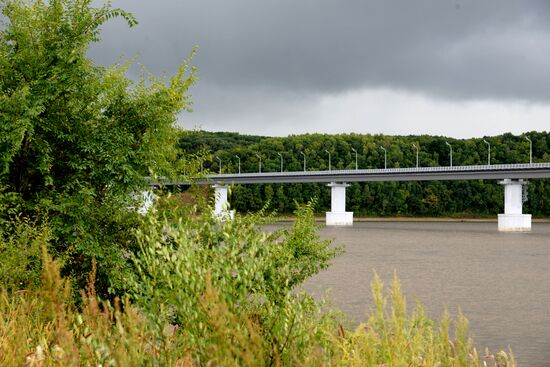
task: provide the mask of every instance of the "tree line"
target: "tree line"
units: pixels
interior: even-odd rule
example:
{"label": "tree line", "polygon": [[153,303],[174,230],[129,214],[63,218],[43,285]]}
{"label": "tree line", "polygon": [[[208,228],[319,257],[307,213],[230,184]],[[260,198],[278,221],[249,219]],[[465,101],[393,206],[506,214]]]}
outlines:
{"label": "tree line", "polygon": [[[416,167],[417,163],[421,167],[447,166],[451,164],[451,147],[453,165],[479,165],[498,164],[529,163],[531,158],[534,163],[550,161],[550,132],[532,132],[518,136],[510,133],[482,138],[456,139],[440,136],[396,136],[361,134],[342,134],[338,135],[316,134],[293,135],[286,137],[268,137],[244,135],[228,132],[189,131],[178,143],[184,157],[202,151],[202,168],[213,173],[219,172],[221,167],[223,173],[237,173],[240,159],[241,172],[276,172],[281,170],[281,156],[283,171],[304,171],[304,155],[306,170],[324,170],[335,169],[359,169]],[[503,210],[503,189],[495,180],[471,180],[465,181],[392,182],[352,183],[347,192],[347,209],[359,215],[374,215],[389,216],[393,215],[458,216],[493,216]],[[270,208],[282,213],[291,213],[298,203],[306,202],[314,196],[318,199],[317,212],[330,211],[330,190],[323,184],[309,183],[305,184],[284,184],[238,185],[232,189],[231,204],[237,211],[247,212],[259,210],[269,201]],[[524,211],[537,216],[550,216],[550,180],[529,180]]]}

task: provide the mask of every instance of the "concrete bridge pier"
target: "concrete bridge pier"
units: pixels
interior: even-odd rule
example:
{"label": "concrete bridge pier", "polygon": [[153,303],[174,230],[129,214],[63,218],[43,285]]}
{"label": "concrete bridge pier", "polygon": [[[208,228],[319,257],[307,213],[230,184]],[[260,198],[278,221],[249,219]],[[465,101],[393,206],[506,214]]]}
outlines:
{"label": "concrete bridge pier", "polygon": [[234,218],[235,210],[229,210],[229,204],[227,199],[228,197],[228,186],[226,185],[215,184],[213,185],[215,197],[214,214],[217,217],[222,220],[230,219],[230,220]]}
{"label": "concrete bridge pier", "polygon": [[353,212],[346,212],[345,206],[346,204],[346,188],[350,185],[345,183],[341,183],[331,182],[326,186],[331,187],[331,211],[326,213],[326,226],[348,226],[353,225]]}
{"label": "concrete bridge pier", "polygon": [[522,179],[505,179],[499,183],[504,186],[504,214],[498,214],[498,231],[516,232],[531,231],[531,214],[522,214],[523,198],[523,185],[528,184]]}

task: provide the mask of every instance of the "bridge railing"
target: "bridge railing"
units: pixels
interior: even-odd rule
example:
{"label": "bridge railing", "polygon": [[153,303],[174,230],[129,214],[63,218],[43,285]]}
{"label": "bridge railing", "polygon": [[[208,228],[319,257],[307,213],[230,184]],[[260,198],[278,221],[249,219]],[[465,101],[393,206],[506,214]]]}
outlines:
{"label": "bridge railing", "polygon": [[550,168],[550,163],[524,163],[520,164],[506,164],[484,165],[451,166],[423,167],[387,168],[383,169],[378,168],[372,169],[349,169],[345,170],[301,171],[292,171],[282,172],[276,171],[272,172],[238,173],[212,174],[206,177],[214,178],[235,177],[243,177],[290,176],[305,176],[328,175],[374,174],[387,174],[433,172],[457,172],[478,171],[482,172],[493,171],[514,170],[545,169]]}

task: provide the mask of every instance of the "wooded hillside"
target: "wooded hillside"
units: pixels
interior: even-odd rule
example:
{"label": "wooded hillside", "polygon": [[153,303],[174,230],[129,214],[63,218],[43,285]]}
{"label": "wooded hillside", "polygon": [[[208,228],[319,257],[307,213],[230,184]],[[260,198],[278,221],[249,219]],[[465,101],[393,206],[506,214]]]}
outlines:
{"label": "wooded hillside", "polygon": [[[396,136],[351,134],[339,135],[309,134],[284,137],[266,137],[242,135],[236,133],[220,132],[192,131],[180,140],[180,148],[186,153],[191,154],[202,149],[211,152],[210,159],[204,160],[203,167],[217,173],[220,169],[215,156],[221,157],[223,173],[239,171],[237,155],[241,158],[241,172],[258,172],[260,155],[262,162],[262,172],[280,171],[280,152],[284,158],[283,171],[298,171],[304,169],[302,151],[306,156],[306,170],[327,170],[329,164],[327,151],[331,153],[331,169],[355,169],[355,154],[352,148],[357,149],[358,169],[384,168],[384,152],[381,147],[387,149],[387,167],[414,167],[416,163],[416,151],[413,144],[419,147],[419,166],[446,166],[450,164],[450,150],[446,142],[453,146],[453,165],[488,164],[488,146],[484,139],[491,145],[491,164],[529,163],[529,141],[524,137],[529,136],[533,143],[533,162],[550,162],[550,132],[532,132],[518,137],[509,133],[492,137],[465,139],[455,139],[438,136]],[[482,216],[493,216],[503,210],[503,189],[497,182],[490,180],[466,181],[352,183],[347,192],[347,209],[359,215]],[[330,191],[322,184],[267,184],[263,185],[242,185],[234,187],[231,199],[232,207],[242,212],[259,210],[269,200],[270,208],[282,213],[291,213],[295,208],[295,202],[303,203],[313,197],[318,197],[317,212],[323,212],[330,208]],[[528,188],[528,200],[524,205],[524,212],[539,216],[550,216],[550,180],[530,180]]]}

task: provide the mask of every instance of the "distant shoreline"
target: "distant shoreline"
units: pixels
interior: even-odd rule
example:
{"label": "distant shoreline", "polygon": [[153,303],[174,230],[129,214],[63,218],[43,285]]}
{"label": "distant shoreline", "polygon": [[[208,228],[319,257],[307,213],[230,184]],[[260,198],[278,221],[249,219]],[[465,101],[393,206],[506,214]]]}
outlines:
{"label": "distant shoreline", "polygon": [[[354,217],[354,222],[447,222],[470,223],[497,223],[497,218],[496,214],[494,218],[471,218],[463,217],[465,218],[443,217]],[[293,222],[295,218],[290,216],[286,216],[275,219],[278,222]],[[532,223],[550,223],[550,218],[533,218]],[[317,216],[315,219],[316,222],[324,222],[326,218]]]}

